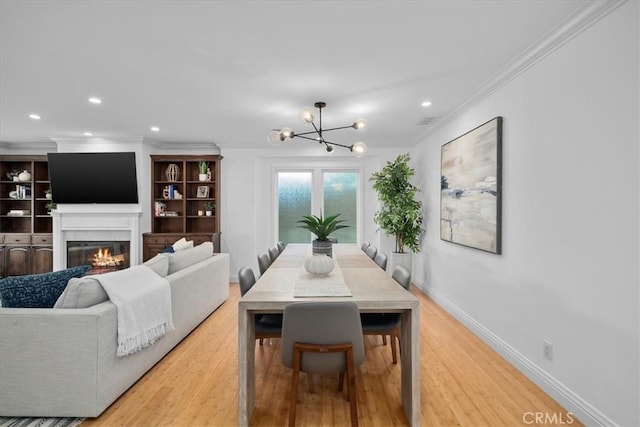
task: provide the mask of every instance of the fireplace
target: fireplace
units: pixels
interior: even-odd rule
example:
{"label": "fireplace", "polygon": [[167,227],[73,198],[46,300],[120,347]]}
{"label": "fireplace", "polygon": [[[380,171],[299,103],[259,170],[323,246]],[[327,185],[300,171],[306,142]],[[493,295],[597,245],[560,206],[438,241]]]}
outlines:
{"label": "fireplace", "polygon": [[[86,242],[92,244],[96,242],[129,242],[126,258],[127,265],[131,266],[139,264],[141,248],[140,243],[141,237],[139,224],[140,220],[141,209],[139,204],[59,204],[56,209],[52,211],[53,221],[52,229],[53,235],[53,267],[55,272],[73,264],[67,261],[68,249],[67,242]],[[86,259],[79,264],[87,264]],[[122,250],[116,254],[123,254]]]}
{"label": "fireplace", "polygon": [[120,270],[130,266],[130,241],[67,241],[67,267],[72,267],[82,265],[91,265],[91,270],[86,274],[98,274]]}

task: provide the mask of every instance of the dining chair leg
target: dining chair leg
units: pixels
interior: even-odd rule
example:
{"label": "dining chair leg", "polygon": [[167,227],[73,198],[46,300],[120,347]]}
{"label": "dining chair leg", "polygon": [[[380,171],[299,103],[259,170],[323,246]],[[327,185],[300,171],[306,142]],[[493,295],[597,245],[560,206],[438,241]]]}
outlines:
{"label": "dining chair leg", "polygon": [[387,345],[387,342],[386,335],[383,334],[382,337],[383,345]]}
{"label": "dining chair leg", "polygon": [[392,354],[392,360],[393,364],[397,364],[396,344],[396,338],[394,335],[390,335],[390,342]]}
{"label": "dining chair leg", "polygon": [[352,427],[357,427],[358,425],[357,407],[356,390],[355,376],[353,360],[353,348],[349,347],[346,352],[346,365],[347,377],[348,397],[350,405],[351,421]]}
{"label": "dining chair leg", "polygon": [[[351,421],[352,426],[358,426],[357,411],[357,404],[355,382],[355,375],[353,357],[353,347],[351,343],[325,345],[300,343],[296,342],[293,347],[294,348],[292,366],[293,370],[289,414],[289,427],[295,426],[298,384],[301,365],[301,357],[303,352],[328,353],[333,353],[338,352],[345,353],[346,361],[346,372],[348,399],[350,403]],[[342,386],[343,380],[339,379],[339,386]]]}
{"label": "dining chair leg", "polygon": [[290,401],[289,416],[289,427],[295,426],[296,417],[298,386],[299,376],[301,361],[301,351],[294,346],[293,365],[292,381]]}
{"label": "dining chair leg", "polygon": [[344,387],[342,386],[344,385],[345,373],[344,371],[343,371],[339,373],[338,386],[338,391],[341,392],[342,392]]}

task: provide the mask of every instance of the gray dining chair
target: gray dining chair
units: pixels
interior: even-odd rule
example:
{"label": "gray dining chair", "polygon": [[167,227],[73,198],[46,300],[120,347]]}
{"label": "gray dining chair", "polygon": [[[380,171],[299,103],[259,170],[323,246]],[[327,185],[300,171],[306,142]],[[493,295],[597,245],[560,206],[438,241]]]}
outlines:
{"label": "gray dining chair", "polygon": [[285,246],[284,242],[280,241],[278,241],[276,245],[280,254],[281,253],[284,251],[285,247]]}
{"label": "gray dining chair", "polygon": [[[390,336],[390,344],[392,355],[392,360],[393,364],[397,364],[396,341],[398,344],[398,348],[400,348],[400,331],[401,321],[400,314],[396,313],[361,313],[361,319],[362,327],[364,335],[381,335],[383,338],[383,342],[386,346],[386,335]],[[410,290],[411,278],[411,272],[403,266],[399,265],[394,268],[392,274],[392,278],[407,290]]]}
{"label": "gray dining chair", "polygon": [[289,414],[289,426],[295,426],[299,372],[304,372],[310,375],[322,375],[339,373],[338,391],[342,391],[346,372],[348,399],[350,403],[351,425],[358,426],[355,368],[364,361],[364,342],[358,306],[352,302],[311,302],[307,303],[291,303],[284,308],[281,348],[281,360],[284,365],[293,369]]}
{"label": "gray dining chair", "polygon": [[249,291],[256,281],[255,276],[253,270],[249,267],[242,267],[238,273],[239,284],[240,288],[241,296],[243,296]]}
{"label": "gray dining chair", "polygon": [[386,271],[387,261],[387,255],[381,252],[378,252],[374,258],[375,263],[382,269]]}
{"label": "gray dining chair", "polygon": [[370,245],[370,243],[368,242],[363,242],[361,246],[361,249],[364,253],[366,250]]}
{"label": "gray dining chair", "polygon": [[[277,338],[281,337],[282,329],[282,314],[257,314],[254,316],[255,326],[255,338],[259,340],[260,345],[263,345],[264,338]],[[245,267],[240,268],[238,275],[241,296],[244,296],[253,286],[256,282],[255,276],[253,270],[249,267]]]}
{"label": "gray dining chair", "polygon": [[268,249],[268,254],[271,261],[272,264],[276,259],[279,256],[280,252],[277,247],[278,246],[275,246]]}
{"label": "gray dining chair", "polygon": [[397,265],[394,269],[392,273],[392,278],[406,289],[406,290],[410,290],[411,278],[411,272],[405,267],[401,265]]}
{"label": "gray dining chair", "polygon": [[260,253],[257,257],[260,274],[261,275],[263,275],[271,265],[272,261],[268,253],[264,252],[265,253]]}
{"label": "gray dining chair", "polygon": [[375,246],[371,245],[365,250],[365,252],[369,258],[374,259],[377,253],[377,249]]}

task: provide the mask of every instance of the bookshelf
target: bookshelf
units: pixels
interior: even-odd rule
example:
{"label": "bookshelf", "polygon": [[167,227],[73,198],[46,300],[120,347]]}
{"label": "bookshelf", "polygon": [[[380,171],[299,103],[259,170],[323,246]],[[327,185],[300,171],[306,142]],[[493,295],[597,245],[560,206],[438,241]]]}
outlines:
{"label": "bookshelf", "polygon": [[[216,253],[220,248],[219,243],[220,223],[218,214],[220,199],[220,169],[221,155],[151,155],[151,179],[152,199],[151,203],[152,221],[152,232],[143,234],[143,259],[147,260],[182,236],[190,238],[196,244],[206,241],[213,241]],[[204,182],[200,179],[200,162],[206,162],[208,170]],[[207,204],[215,206],[207,213]]]}
{"label": "bookshelf", "polygon": [[52,218],[48,211],[47,207],[51,200],[47,198],[46,192],[50,189],[47,156],[27,155],[1,155],[0,160],[0,258],[0,277],[44,272],[52,270]]}

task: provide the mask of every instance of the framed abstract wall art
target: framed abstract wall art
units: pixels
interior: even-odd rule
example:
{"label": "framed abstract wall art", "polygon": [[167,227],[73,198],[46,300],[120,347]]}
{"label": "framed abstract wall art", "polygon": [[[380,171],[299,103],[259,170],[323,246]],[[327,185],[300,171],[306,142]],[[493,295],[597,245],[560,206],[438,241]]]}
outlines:
{"label": "framed abstract wall art", "polygon": [[489,121],[445,144],[441,148],[441,197],[440,230],[441,239],[447,241],[497,254],[501,254],[501,156],[502,134],[502,117],[496,117]]}

